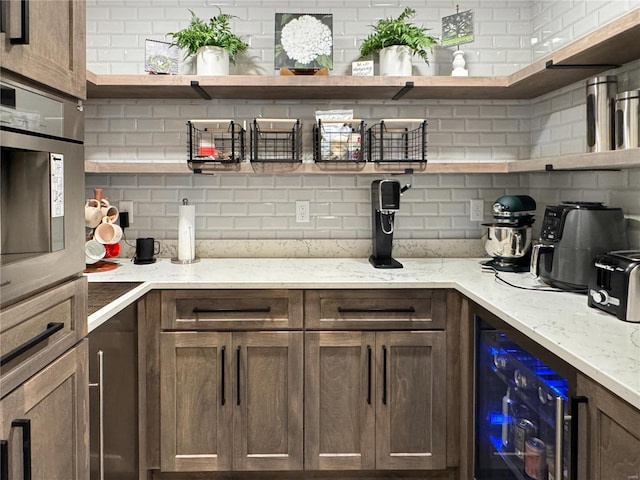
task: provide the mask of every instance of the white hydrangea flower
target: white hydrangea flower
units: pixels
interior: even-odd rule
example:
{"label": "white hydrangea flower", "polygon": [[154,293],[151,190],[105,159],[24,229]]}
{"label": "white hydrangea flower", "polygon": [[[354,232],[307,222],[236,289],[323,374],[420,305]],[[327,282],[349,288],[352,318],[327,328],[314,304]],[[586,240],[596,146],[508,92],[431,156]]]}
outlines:
{"label": "white hydrangea flower", "polygon": [[282,28],[281,37],[281,42],[282,46],[289,58],[302,64],[306,64],[310,63],[320,55],[330,55],[332,46],[332,34],[330,28],[315,17],[308,15],[303,15],[290,21]]}

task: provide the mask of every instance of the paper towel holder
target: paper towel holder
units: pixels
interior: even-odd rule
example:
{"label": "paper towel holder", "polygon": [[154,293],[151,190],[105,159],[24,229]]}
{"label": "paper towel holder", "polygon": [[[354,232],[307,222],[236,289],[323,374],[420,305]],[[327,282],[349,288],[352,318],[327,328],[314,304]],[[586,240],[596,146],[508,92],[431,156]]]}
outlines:
{"label": "paper towel holder", "polygon": [[[188,237],[190,242],[193,241],[194,245],[190,245],[189,250],[193,252],[193,259],[180,259],[178,254],[176,257],[171,258],[171,263],[178,264],[191,264],[199,262],[201,260],[195,255],[195,235],[190,234]],[[182,198],[182,205],[185,206],[189,205],[189,202],[187,198]],[[180,246],[179,243],[177,249],[179,250]],[[189,229],[193,228],[189,225]]]}

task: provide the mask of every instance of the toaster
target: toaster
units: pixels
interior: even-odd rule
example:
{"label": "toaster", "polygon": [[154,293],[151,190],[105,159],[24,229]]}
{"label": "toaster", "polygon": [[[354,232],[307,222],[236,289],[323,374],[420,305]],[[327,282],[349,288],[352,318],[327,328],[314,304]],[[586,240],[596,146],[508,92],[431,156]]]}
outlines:
{"label": "toaster", "polygon": [[591,276],[588,287],[588,305],[614,315],[621,320],[640,323],[640,250],[622,250],[618,251],[612,251],[595,257]]}

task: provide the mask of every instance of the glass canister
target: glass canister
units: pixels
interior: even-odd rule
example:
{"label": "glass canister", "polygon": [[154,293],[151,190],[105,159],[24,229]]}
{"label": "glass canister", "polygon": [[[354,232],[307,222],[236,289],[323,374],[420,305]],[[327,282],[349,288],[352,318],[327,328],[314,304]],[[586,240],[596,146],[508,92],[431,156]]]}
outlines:
{"label": "glass canister", "polygon": [[632,90],[617,94],[615,98],[615,149],[619,149],[636,148],[640,147],[640,90]]}
{"label": "glass canister", "polygon": [[598,152],[612,150],[614,149],[614,120],[615,98],[617,91],[617,77],[609,75],[607,76],[599,76],[589,79],[586,84],[587,96],[586,106],[587,110],[587,148],[588,152]]}

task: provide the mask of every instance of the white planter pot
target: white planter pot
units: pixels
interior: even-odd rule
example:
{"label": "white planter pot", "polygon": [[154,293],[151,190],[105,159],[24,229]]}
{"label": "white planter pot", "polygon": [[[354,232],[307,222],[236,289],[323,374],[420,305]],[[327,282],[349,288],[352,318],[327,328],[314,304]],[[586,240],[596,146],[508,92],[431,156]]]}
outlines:
{"label": "white planter pot", "polygon": [[200,48],[197,53],[196,63],[197,73],[199,75],[229,75],[229,57],[228,52],[221,47],[206,46]]}
{"label": "white planter pot", "polygon": [[412,76],[412,58],[413,56],[408,46],[401,45],[403,46],[389,46],[379,51],[380,61],[380,65],[379,74],[382,76]]}

